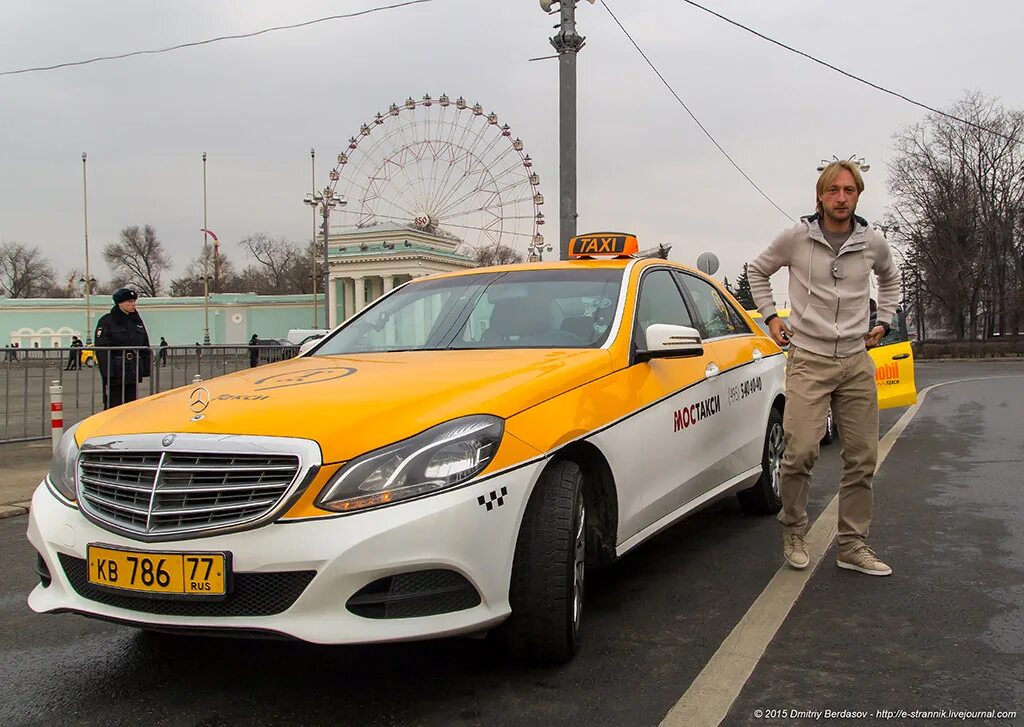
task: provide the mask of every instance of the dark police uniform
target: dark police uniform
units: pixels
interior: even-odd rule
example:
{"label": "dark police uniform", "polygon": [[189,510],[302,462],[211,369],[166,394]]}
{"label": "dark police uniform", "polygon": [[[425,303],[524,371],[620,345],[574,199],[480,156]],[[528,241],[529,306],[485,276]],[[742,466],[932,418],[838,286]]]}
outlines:
{"label": "dark police uniform", "polygon": [[[146,328],[138,312],[126,313],[119,308],[118,303],[137,299],[137,293],[127,289],[120,289],[113,294],[115,303],[110,312],[101,317],[97,323],[94,339],[97,349],[96,353],[101,374],[104,384],[104,406],[108,409],[126,402],[134,401],[137,397],[137,384],[151,374],[151,354]],[[139,346],[137,350],[104,350],[105,347],[120,347]]]}

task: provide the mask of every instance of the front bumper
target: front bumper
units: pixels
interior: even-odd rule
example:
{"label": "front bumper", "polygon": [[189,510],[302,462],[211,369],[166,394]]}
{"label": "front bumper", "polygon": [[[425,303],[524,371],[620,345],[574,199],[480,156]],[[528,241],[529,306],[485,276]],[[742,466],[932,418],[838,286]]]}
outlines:
{"label": "front bumper", "polygon": [[[35,612],[70,611],[154,628],[265,631],[323,644],[365,643],[423,639],[483,630],[502,622],[510,612],[508,589],[517,534],[528,498],[544,464],[535,462],[462,488],[404,504],[347,516],[267,525],[243,532],[155,544],[136,541],[102,529],[56,498],[43,483],[36,489],[31,506],[28,537],[49,570],[51,584],[35,586],[27,602]],[[82,575],[88,545],[97,543],[143,551],[230,551],[238,591],[258,583],[262,593],[289,602],[278,614],[242,615],[244,608],[192,608],[176,601],[156,614],[139,609],[152,609],[153,601],[119,593],[113,599],[89,589]],[[356,615],[345,606],[362,588],[384,577],[429,570],[453,571],[466,579],[479,594],[479,605],[427,616],[375,618]],[[282,573],[306,575],[282,577]]]}

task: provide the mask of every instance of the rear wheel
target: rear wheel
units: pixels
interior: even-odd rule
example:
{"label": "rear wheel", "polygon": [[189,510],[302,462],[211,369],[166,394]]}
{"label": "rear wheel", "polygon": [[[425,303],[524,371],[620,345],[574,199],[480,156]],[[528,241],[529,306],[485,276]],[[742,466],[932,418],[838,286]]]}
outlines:
{"label": "rear wheel", "polygon": [[503,627],[507,648],[512,658],[536,662],[566,662],[574,656],[580,644],[580,627],[585,594],[586,540],[586,511],[583,493],[583,476],[578,466],[572,461],[558,461],[551,464],[541,476],[528,505],[517,541],[510,583],[511,616]]}
{"label": "rear wheel", "polygon": [[737,494],[742,510],[752,514],[774,514],[779,512],[781,508],[780,480],[782,459],[785,448],[785,440],[782,413],[773,408],[769,416],[762,456],[762,473],[757,483],[752,487]]}

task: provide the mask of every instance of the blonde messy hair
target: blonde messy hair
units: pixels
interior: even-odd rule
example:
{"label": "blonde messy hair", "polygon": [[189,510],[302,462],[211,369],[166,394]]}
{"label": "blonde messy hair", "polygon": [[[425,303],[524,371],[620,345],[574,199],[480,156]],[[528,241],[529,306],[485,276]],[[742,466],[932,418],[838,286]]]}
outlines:
{"label": "blonde messy hair", "polygon": [[823,209],[820,200],[826,189],[834,183],[842,170],[849,171],[854,179],[859,194],[864,191],[864,183],[860,168],[857,164],[849,160],[840,160],[828,164],[822,171],[816,185],[815,205],[818,213],[822,215]]}

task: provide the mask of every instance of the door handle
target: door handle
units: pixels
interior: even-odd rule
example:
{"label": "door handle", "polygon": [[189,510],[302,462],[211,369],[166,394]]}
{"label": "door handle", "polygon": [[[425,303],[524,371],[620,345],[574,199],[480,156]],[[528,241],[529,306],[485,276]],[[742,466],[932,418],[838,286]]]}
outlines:
{"label": "door handle", "polygon": [[903,353],[892,356],[892,360],[900,360],[904,359],[909,358],[910,354],[906,353]]}
{"label": "door handle", "polygon": [[758,348],[753,349],[752,358],[755,361],[759,361],[763,359],[763,354]]}
{"label": "door handle", "polygon": [[718,376],[721,372],[719,368],[714,362],[708,364],[706,368],[705,373],[706,378],[714,378]]}

